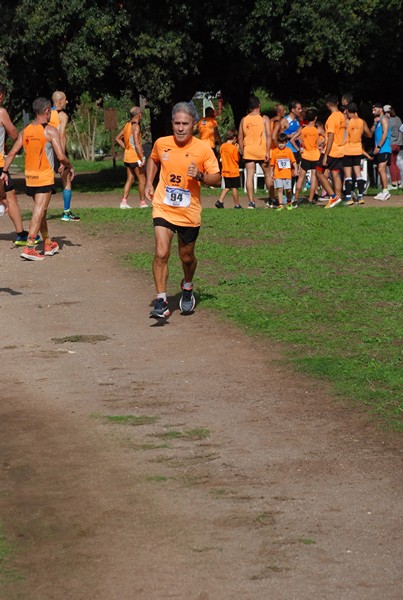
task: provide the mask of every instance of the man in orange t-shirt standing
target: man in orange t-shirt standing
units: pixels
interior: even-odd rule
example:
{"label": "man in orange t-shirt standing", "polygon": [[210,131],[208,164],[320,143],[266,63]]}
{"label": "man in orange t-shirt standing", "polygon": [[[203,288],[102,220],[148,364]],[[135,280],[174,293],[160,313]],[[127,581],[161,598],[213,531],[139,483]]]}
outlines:
{"label": "man in orange t-shirt standing", "polygon": [[233,129],[228,129],[226,136],[226,142],[221,145],[220,152],[221,160],[222,164],[221,173],[224,180],[224,187],[219,198],[215,204],[216,208],[224,208],[224,200],[228,192],[231,191],[234,201],[234,209],[241,209],[242,207],[239,201],[238,189],[240,186],[239,165],[240,157],[237,142],[237,132]]}
{"label": "man in orange t-shirt standing", "polygon": [[[145,196],[152,203],[155,244],[155,251],[153,263],[153,273],[157,297],[149,317],[157,319],[169,318],[170,312],[167,299],[168,263],[174,233],[178,233],[178,247],[184,275],[181,285],[182,294],[179,304],[180,310],[184,313],[191,313],[196,305],[193,293],[193,278],[197,265],[197,261],[194,251],[201,223],[201,212],[200,189],[201,182],[209,186],[219,187],[221,180],[218,163],[213,151],[205,142],[193,137],[193,129],[196,118],[195,108],[187,102],[179,102],[172,109],[172,122],[173,136],[160,137],[154,144],[147,166],[147,174],[145,190]],[[160,166],[159,184],[154,191],[154,180]]]}
{"label": "man in orange t-shirt standing", "polygon": [[271,175],[269,160],[270,160],[271,139],[271,126],[269,117],[260,115],[260,100],[255,96],[251,96],[249,100],[249,111],[248,115],[242,118],[239,128],[239,136],[238,138],[240,151],[243,155],[246,169],[246,189],[249,201],[248,206],[249,209],[256,209],[256,204],[254,198],[254,177],[256,169],[256,163],[260,164],[265,175],[266,186],[269,190],[269,194],[273,188],[273,181]]}
{"label": "man in orange t-shirt standing", "polygon": [[[325,207],[327,210],[336,206],[342,201],[342,180],[340,175],[343,171],[343,164],[346,122],[344,114],[338,108],[338,97],[330,94],[326,99],[326,104],[331,114],[325,123],[326,141],[325,153],[320,156],[319,162],[316,168],[316,173],[320,184],[330,196],[329,202]],[[334,184],[334,191],[328,179],[324,174],[326,169],[330,169]]]}
{"label": "man in orange t-shirt standing", "polygon": [[215,118],[214,109],[211,107],[207,107],[205,111],[205,117],[204,117],[198,121],[197,126],[198,131],[200,140],[206,142],[212,149],[218,159],[218,153],[216,149],[216,146],[221,144],[221,140],[218,129],[218,124]]}

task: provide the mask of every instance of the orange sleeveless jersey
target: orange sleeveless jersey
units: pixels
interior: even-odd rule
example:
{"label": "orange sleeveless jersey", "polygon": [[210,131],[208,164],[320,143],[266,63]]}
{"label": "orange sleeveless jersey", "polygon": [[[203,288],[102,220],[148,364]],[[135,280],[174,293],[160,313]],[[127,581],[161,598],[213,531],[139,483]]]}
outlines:
{"label": "orange sleeveless jersey", "polygon": [[344,147],[344,151],[345,155],[352,156],[358,156],[362,155],[362,137],[364,130],[364,121],[360,118],[352,118],[349,122],[347,130],[347,138],[346,143]]}
{"label": "orange sleeveless jersey", "polygon": [[59,112],[56,109],[52,108],[51,113],[51,117],[49,123],[49,125],[51,125],[58,129],[60,124]]}
{"label": "orange sleeveless jersey", "polygon": [[220,152],[221,159],[222,163],[222,168],[221,172],[223,177],[233,178],[239,176],[239,163],[240,157],[238,147],[230,142],[226,142],[221,145]]}
{"label": "orange sleeveless jersey", "polygon": [[[124,136],[125,151],[124,152],[124,162],[129,163],[137,163],[140,159],[135,149],[134,138],[132,134],[132,124],[133,123],[129,122],[125,125],[123,134]],[[140,142],[141,140],[141,130],[140,132]]]}
{"label": "orange sleeveless jersey", "polygon": [[27,186],[36,187],[51,185],[54,183],[53,158],[53,148],[51,143],[46,139],[44,131],[44,125],[40,124],[30,124],[24,129],[23,136],[23,145],[25,153],[25,177]]}
{"label": "orange sleeveless jersey", "polygon": [[[187,176],[187,168],[193,160],[201,173],[214,174],[219,172],[218,162],[211,148],[204,142],[194,137],[184,146],[177,146],[174,136],[158,138],[153,147],[150,158],[160,164],[160,178],[153,199],[153,218],[162,218],[175,225],[181,226],[196,227],[201,224],[200,183],[192,177]],[[169,205],[169,198],[172,191],[190,199],[190,204],[186,207]]]}
{"label": "orange sleeveless jersey", "polygon": [[333,144],[330,151],[329,156],[337,158],[340,158],[344,156],[344,139],[345,135],[346,123],[344,115],[340,111],[336,111],[331,113],[327,120],[325,125],[326,137],[328,140],[328,134],[333,132],[334,136]]}
{"label": "orange sleeveless jersey", "polygon": [[265,160],[266,154],[266,146],[265,129],[263,119],[261,115],[258,114],[254,115],[248,115],[244,117],[242,125],[244,137],[243,144],[243,158],[246,160]]}
{"label": "orange sleeveless jersey", "polygon": [[317,128],[313,126],[304,126],[301,132],[302,143],[303,149],[302,156],[305,160],[314,161],[319,160],[320,156],[320,152],[318,146],[319,137],[319,133]]}
{"label": "orange sleeveless jersey", "polygon": [[211,148],[215,148],[215,143],[214,130],[218,125],[216,119],[209,117],[204,117],[198,121],[198,128],[200,139],[201,140],[208,143]]}

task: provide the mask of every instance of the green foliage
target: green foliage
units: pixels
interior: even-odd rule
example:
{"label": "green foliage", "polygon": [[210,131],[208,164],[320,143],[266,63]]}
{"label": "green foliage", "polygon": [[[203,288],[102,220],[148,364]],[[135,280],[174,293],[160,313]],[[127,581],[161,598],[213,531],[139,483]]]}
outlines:
{"label": "green foliage", "polygon": [[247,98],[253,88],[264,87],[273,96],[286,100],[297,93],[304,101],[310,101],[328,92],[352,89],[360,96],[376,94],[397,105],[403,98],[403,90],[394,83],[401,79],[399,59],[403,52],[402,44],[403,14],[400,0],[391,0],[386,4],[380,0],[333,0],[302,3],[291,0],[254,0],[248,3],[234,0],[217,3],[184,2],[176,0],[151,0],[145,3],[107,0],[75,0],[62,4],[53,0],[17,0],[2,7],[0,77],[11,83],[12,93],[10,104],[15,108],[28,107],[36,96],[49,95],[56,89],[64,89],[75,103],[85,91],[94,99],[107,93],[117,96],[127,91],[131,97],[145,96],[149,101],[154,122],[159,118],[161,127],[168,127],[167,106],[178,100],[190,99],[196,90],[222,90],[225,98],[232,105],[236,124],[244,113]]}

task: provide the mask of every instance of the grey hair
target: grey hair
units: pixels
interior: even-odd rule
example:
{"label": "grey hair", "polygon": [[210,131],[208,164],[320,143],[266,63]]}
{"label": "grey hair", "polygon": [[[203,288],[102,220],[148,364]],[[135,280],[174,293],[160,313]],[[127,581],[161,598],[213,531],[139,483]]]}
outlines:
{"label": "grey hair", "polygon": [[40,98],[35,99],[32,105],[34,113],[37,115],[42,115],[47,110],[45,109],[51,108],[51,103],[49,99],[42,97],[38,97]]}
{"label": "grey hair", "polygon": [[196,119],[196,111],[193,105],[189,103],[185,102],[180,102],[176,104],[175,104],[172,110],[172,121],[174,118],[175,114],[179,112],[183,112],[188,115],[192,117],[193,121],[197,120]]}

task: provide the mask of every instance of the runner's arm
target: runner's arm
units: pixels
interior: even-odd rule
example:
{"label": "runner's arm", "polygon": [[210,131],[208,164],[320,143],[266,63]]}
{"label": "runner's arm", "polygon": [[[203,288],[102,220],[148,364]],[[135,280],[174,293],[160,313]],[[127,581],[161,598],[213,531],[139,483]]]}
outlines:
{"label": "runner's arm", "polygon": [[62,147],[64,153],[66,153],[66,128],[68,120],[68,115],[64,112],[62,110],[59,114],[59,129],[58,129]]}
{"label": "runner's arm", "polygon": [[364,134],[366,137],[371,138],[372,136],[372,134],[367,124],[364,121]]}
{"label": "runner's arm", "polygon": [[18,132],[16,128],[12,122],[6,109],[2,108],[0,108],[0,121],[4,127],[9,137],[11,137],[15,141],[18,137]]}
{"label": "runner's arm", "polygon": [[333,145],[334,138],[334,134],[333,132],[329,132],[328,134],[328,138],[324,154],[325,154],[326,160],[325,165],[327,161],[327,158]]}
{"label": "runner's arm", "polygon": [[[59,133],[57,129],[51,126],[47,126],[45,130],[45,135],[52,144],[55,153],[59,161],[63,166],[69,170],[71,179],[72,181],[74,178],[74,170],[72,165],[63,150],[62,142]],[[63,172],[60,169],[59,172]]]}
{"label": "runner's arm", "polygon": [[125,145],[123,141],[124,135],[124,129],[122,129],[118,134],[115,139],[116,144],[117,142],[125,151]]}
{"label": "runner's arm", "polygon": [[133,123],[132,128],[133,137],[135,149],[140,161],[144,164],[145,163],[145,159],[141,141],[141,137],[140,133],[141,133],[140,127],[138,123]]}
{"label": "runner's arm", "polygon": [[268,117],[264,116],[263,118],[265,130],[266,146],[266,153],[265,162],[269,161],[270,157],[270,152],[272,140],[270,121]]}
{"label": "runner's arm", "polygon": [[301,136],[302,128],[301,127],[291,136],[290,141],[290,142],[297,151],[300,151],[300,149],[294,142],[298,140]]}
{"label": "runner's arm", "polygon": [[243,119],[244,121],[243,117],[242,119],[239,126],[238,139],[238,144],[240,153],[243,154],[243,149],[244,151],[243,144],[244,139],[243,126]]}
{"label": "runner's arm", "polygon": [[152,202],[154,193],[154,180],[158,170],[159,166],[159,162],[157,162],[152,158],[150,158],[147,163],[146,174],[145,195],[146,199]]}
{"label": "runner's arm", "polygon": [[187,172],[188,175],[193,178],[203,182],[206,185],[215,187],[219,187],[221,184],[221,176],[220,172],[214,173],[213,174],[209,173],[204,173],[200,171],[198,167],[194,161],[192,161],[189,166]]}
{"label": "runner's arm", "polygon": [[5,159],[5,162],[3,167],[3,171],[0,177],[8,185],[8,170],[14,159],[16,155],[22,149],[23,145],[23,129],[18,136],[16,141]]}

